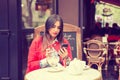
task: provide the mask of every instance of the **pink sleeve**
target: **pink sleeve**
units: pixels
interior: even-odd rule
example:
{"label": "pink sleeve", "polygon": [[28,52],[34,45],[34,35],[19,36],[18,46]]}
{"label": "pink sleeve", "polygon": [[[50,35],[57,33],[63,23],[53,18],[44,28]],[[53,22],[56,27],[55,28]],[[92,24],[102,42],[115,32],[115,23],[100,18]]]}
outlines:
{"label": "pink sleeve", "polygon": [[36,55],[40,54],[39,51],[36,50],[38,50],[37,47],[38,49],[39,39],[34,39],[36,40],[33,40],[31,44],[29,49],[28,58],[27,69],[26,73],[27,73],[34,70],[41,68],[40,67],[39,63],[40,61],[39,57]]}

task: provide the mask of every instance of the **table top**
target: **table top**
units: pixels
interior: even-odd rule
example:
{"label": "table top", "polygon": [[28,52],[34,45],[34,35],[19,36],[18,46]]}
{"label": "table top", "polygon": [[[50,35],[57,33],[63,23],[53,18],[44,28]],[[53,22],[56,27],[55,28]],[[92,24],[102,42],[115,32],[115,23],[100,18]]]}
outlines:
{"label": "table top", "polygon": [[102,78],[101,74],[98,70],[90,68],[84,69],[82,73],[75,74],[69,71],[68,68],[63,68],[57,71],[54,71],[53,69],[53,72],[51,67],[47,68],[46,68],[35,70],[27,74],[26,73],[25,80],[101,80]]}

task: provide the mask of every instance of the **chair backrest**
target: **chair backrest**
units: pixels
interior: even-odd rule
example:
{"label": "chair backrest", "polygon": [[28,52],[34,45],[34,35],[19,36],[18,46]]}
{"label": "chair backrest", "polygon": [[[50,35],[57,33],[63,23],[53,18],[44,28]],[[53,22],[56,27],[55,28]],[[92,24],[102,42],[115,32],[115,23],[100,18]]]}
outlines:
{"label": "chair backrest", "polygon": [[92,36],[92,40],[93,39],[97,40],[102,41],[102,36],[98,35],[93,34],[95,35]]}
{"label": "chair backrest", "polygon": [[[82,51],[81,38],[81,31],[80,27],[70,24],[66,23],[64,23],[64,27],[63,32],[64,32],[64,36],[70,43],[72,50],[73,59],[75,57],[77,57],[78,59],[82,59]],[[40,36],[41,31],[43,33],[45,29],[45,25],[41,25],[43,26],[39,26],[34,29],[34,38],[38,36]]]}
{"label": "chair backrest", "polygon": [[91,57],[96,58],[101,56],[103,52],[103,48],[105,48],[105,44],[98,40],[90,40],[88,41],[87,42],[87,54]]}

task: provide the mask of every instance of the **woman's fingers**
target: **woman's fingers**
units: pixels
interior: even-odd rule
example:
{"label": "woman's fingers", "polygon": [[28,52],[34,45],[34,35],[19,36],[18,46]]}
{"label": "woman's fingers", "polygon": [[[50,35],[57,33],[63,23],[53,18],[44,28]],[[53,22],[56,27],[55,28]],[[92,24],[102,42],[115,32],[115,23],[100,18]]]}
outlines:
{"label": "woman's fingers", "polygon": [[68,54],[67,50],[65,48],[61,48],[63,49],[60,49],[59,54],[62,58],[66,57]]}

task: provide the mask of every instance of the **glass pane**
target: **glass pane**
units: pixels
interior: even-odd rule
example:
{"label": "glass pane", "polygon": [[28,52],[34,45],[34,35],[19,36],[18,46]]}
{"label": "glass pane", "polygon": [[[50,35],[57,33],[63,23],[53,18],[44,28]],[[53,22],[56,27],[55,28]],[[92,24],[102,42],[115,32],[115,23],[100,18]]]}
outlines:
{"label": "glass pane", "polygon": [[54,6],[55,8],[55,0],[22,0],[22,5],[21,3],[22,9],[22,18],[23,24],[25,28],[29,28],[32,27],[33,28],[39,26],[37,25],[41,25],[44,24],[46,20],[48,17],[49,16],[54,13],[55,13]]}
{"label": "glass pane", "polygon": [[101,22],[102,23],[102,27],[104,27],[106,23],[109,23],[109,27],[110,25],[112,28],[112,24],[115,23],[117,23],[120,27],[120,18],[117,16],[120,16],[120,7],[119,6],[107,3],[101,1],[101,2],[96,5],[96,15],[95,16],[96,22]]}

